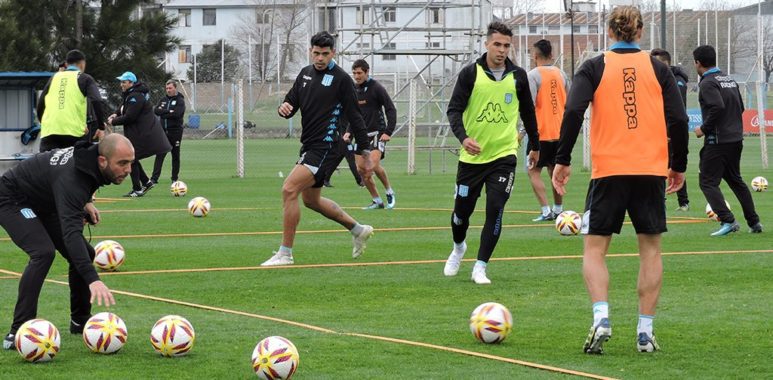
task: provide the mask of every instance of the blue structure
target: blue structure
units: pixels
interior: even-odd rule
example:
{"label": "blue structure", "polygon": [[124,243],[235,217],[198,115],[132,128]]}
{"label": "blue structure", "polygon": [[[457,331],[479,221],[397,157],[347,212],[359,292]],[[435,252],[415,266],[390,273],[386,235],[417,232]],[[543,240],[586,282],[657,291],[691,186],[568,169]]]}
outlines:
{"label": "blue structure", "polygon": [[[0,72],[0,161],[12,161],[24,159],[37,152],[39,144],[37,139],[26,144],[22,143],[21,135],[24,131],[38,123],[35,108],[38,97],[37,89],[42,87],[54,74],[50,72]],[[0,167],[3,171],[8,168],[7,164]]]}

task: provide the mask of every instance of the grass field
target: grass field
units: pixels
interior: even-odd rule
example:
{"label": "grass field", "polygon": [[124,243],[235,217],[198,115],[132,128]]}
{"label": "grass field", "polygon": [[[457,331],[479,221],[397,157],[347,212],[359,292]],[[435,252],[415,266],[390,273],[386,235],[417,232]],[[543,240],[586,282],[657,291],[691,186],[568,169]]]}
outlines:
{"label": "grass field", "polygon": [[[456,162],[448,155],[449,172],[428,174],[426,152],[418,155],[419,176],[405,175],[405,152],[391,152],[385,162],[398,195],[396,210],[360,211],[370,200],[366,192],[355,185],[346,169],[333,177],[334,188],[323,191],[364,223],[375,225],[376,232],[362,258],[351,260],[351,236],[334,223],[304,209],[294,252],[296,267],[263,269],[257,267],[281,242],[280,172],[288,173],[298,153],[297,140],[253,140],[246,143],[246,179],[233,178],[235,155],[232,141],[184,141],[182,178],[191,188],[186,198],[173,198],[168,191],[168,161],[162,184],[142,199],[121,200],[129,185],[105,187],[98,194],[104,222],[91,229],[93,243],[109,238],[124,244],[128,259],[119,272],[101,276],[116,293],[117,305],[109,309],[124,318],[129,330],[128,344],[114,356],[90,354],[79,337],[68,334],[68,293],[65,261],[58,256],[48,278],[40,300],[39,316],[55,323],[62,333],[62,352],[49,364],[28,365],[14,352],[0,351],[0,377],[5,378],[149,378],[254,378],[249,359],[255,344],[265,336],[280,335],[292,340],[301,352],[297,379],[468,379],[561,378],[572,376],[523,365],[531,363],[610,378],[773,378],[771,307],[773,287],[772,191],[752,194],[767,231],[760,235],[749,234],[744,223],[741,232],[720,239],[707,236],[718,226],[703,215],[705,201],[697,185],[698,140],[692,139],[688,181],[693,210],[677,214],[675,197],[668,197],[669,232],[664,236],[664,283],[655,329],[662,351],[645,355],[635,352],[638,259],[634,234],[630,226],[613,239],[608,260],[611,276],[610,311],[615,333],[603,356],[586,356],[581,349],[592,316],[581,273],[582,238],[559,236],[550,224],[532,224],[538,208],[520,162],[503,232],[489,269],[492,286],[476,286],[468,278],[472,263],[466,260],[458,277],[445,278],[441,271],[452,244],[449,224]],[[190,320],[197,332],[196,344],[189,356],[167,360],[154,353],[148,339],[153,322],[165,314],[179,314]],[[514,333],[500,345],[485,345],[475,341],[468,329],[468,314],[478,305],[491,300],[508,306],[514,315]],[[22,272],[28,258],[3,235],[0,244],[0,322],[10,326],[18,281],[10,272]],[[747,181],[759,174],[773,180],[773,172],[761,170],[758,137],[747,139],[742,171]],[[589,174],[575,168],[564,208],[581,211]],[[205,195],[214,207],[209,216],[197,220],[184,211],[189,198]],[[467,259],[475,258],[484,213],[476,212],[471,222]],[[737,201],[725,187],[732,209],[741,210]]]}

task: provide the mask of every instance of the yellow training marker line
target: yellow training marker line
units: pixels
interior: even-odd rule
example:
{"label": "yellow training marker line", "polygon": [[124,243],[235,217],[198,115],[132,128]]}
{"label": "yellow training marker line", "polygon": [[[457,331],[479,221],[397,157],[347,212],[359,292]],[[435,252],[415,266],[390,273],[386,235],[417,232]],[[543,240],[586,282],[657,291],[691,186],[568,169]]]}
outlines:
{"label": "yellow training marker line", "polygon": [[[594,379],[615,380],[613,378],[557,367],[550,366],[504,357],[450,347],[414,341],[366,334],[340,332],[313,325],[268,316],[212,306],[141,294],[127,291],[111,290],[112,294],[119,294],[131,297],[189,307],[204,310],[236,315],[285,324],[324,333],[357,337],[419,347],[427,348],[493,360],[543,370],[570,375]],[[0,269],[0,273],[21,277],[20,273]],[[60,285],[69,286],[68,282],[46,279],[46,281]]]}
{"label": "yellow training marker line", "polygon": [[[403,265],[437,264],[445,263],[446,259],[433,259],[431,260],[418,260],[396,261],[339,263],[293,265],[265,267],[259,266],[202,268],[157,270],[114,272],[103,272],[99,274],[102,276],[140,275],[157,274],[195,273],[261,270],[294,269],[337,268],[346,267],[369,267]],[[773,250],[746,250],[744,251],[696,251],[674,252],[661,253],[664,256],[701,255],[734,254],[773,253]],[[559,255],[557,256],[502,257],[500,258],[491,258],[490,261],[529,261],[550,260],[581,259],[583,255]],[[619,254],[607,254],[608,257],[616,258],[629,257],[638,257],[639,253],[621,253]],[[473,262],[477,259],[463,259],[464,262]]]}
{"label": "yellow training marker line", "polygon": [[[94,235],[91,239],[129,239],[136,238],[140,239],[155,238],[178,238],[201,237],[253,236],[282,235],[283,231],[246,231],[242,232],[221,232],[199,233],[144,234],[128,235]],[[451,226],[429,226],[427,227],[404,227],[382,228],[376,228],[374,232],[434,231],[450,230]],[[554,228],[553,223],[544,223],[540,224],[517,224],[503,225],[502,228]],[[336,229],[332,230],[313,230],[297,231],[296,234],[319,234],[342,233],[347,232],[343,229]],[[677,220],[675,221],[670,221],[669,224],[685,224],[704,223],[704,221],[698,220]],[[10,241],[10,237],[2,237],[0,241]],[[469,226],[469,228],[482,228],[483,226]],[[623,224],[630,224],[630,222],[626,222]]]}

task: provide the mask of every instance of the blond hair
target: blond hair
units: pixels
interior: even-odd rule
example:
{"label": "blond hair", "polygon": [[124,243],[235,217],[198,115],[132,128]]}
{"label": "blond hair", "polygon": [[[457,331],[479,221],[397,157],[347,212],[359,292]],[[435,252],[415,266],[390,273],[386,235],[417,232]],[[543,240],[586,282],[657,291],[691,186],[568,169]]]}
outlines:
{"label": "blond hair", "polygon": [[608,25],[615,37],[618,41],[633,42],[637,36],[637,32],[643,28],[643,23],[642,16],[638,8],[631,6],[620,6],[613,9],[609,16]]}

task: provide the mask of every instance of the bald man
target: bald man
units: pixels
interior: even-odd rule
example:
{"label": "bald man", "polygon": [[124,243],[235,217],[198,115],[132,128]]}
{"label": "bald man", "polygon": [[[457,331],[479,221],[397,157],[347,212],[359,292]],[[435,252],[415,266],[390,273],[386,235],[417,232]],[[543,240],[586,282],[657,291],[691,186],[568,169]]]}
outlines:
{"label": "bald man", "polygon": [[96,224],[100,222],[100,214],[92,202],[92,195],[99,187],[110,184],[120,184],[131,173],[131,165],[134,160],[134,149],[128,139],[118,134],[110,134],[99,145],[83,145],[41,153],[20,163],[5,173],[0,180],[0,223],[15,244],[29,256],[29,261],[20,279],[18,296],[10,331],[4,339],[3,344],[4,349],[13,349],[15,333],[25,321],[36,318],[39,294],[57,251],[68,261],[71,311],[70,331],[74,334],[82,333],[84,324],[91,315],[91,304],[95,301],[100,305],[108,306],[115,303],[112,293],[100,279],[92,264],[96,252],[82,235],[85,222]]}

